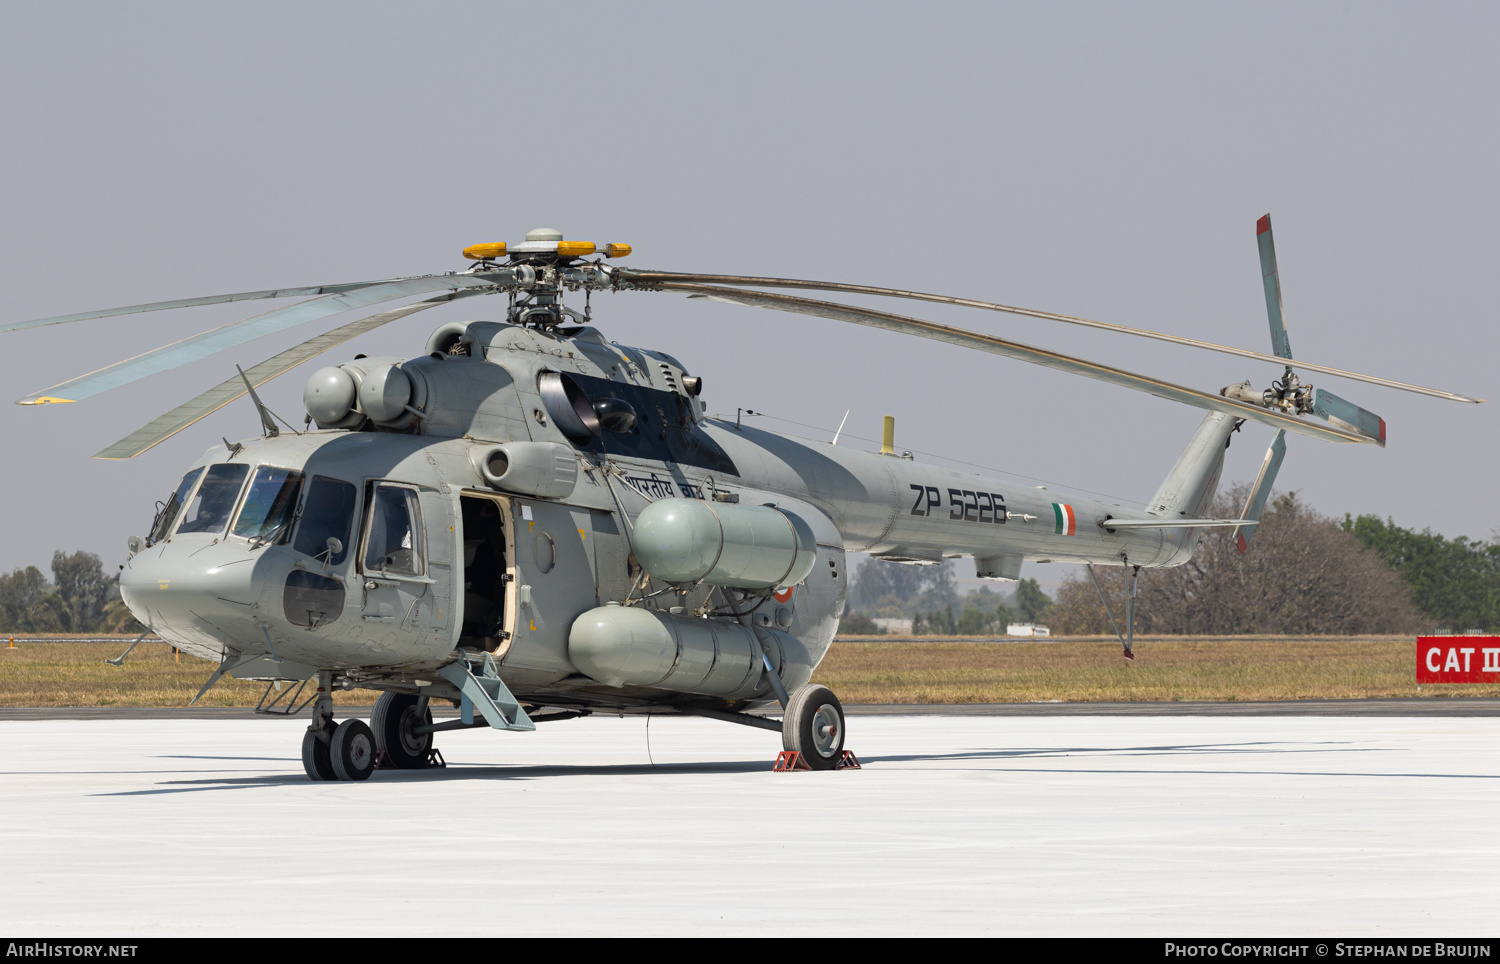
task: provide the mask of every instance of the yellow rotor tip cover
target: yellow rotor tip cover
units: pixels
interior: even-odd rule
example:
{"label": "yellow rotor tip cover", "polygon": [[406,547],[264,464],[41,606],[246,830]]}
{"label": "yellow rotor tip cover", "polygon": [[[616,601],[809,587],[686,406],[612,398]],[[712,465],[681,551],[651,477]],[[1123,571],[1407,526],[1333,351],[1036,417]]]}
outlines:
{"label": "yellow rotor tip cover", "polygon": [[464,249],[462,253],[465,258],[473,260],[484,260],[504,256],[506,252],[506,242],[488,243],[472,245]]}
{"label": "yellow rotor tip cover", "polygon": [[605,257],[610,258],[622,258],[628,256],[632,250],[631,244],[611,243],[605,246],[604,251]]}
{"label": "yellow rotor tip cover", "polygon": [[558,241],[557,246],[557,255],[564,257],[580,257],[595,253],[598,247],[592,242],[570,241]]}
{"label": "yellow rotor tip cover", "polygon": [[58,403],[71,403],[76,400],[66,398],[46,396],[39,396],[32,399],[22,400],[21,404],[29,404],[34,405]]}

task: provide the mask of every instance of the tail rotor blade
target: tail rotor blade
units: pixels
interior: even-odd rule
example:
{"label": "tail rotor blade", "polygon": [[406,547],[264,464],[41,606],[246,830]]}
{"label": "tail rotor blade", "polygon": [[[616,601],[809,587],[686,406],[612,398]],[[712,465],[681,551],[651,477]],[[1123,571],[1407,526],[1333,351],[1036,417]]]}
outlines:
{"label": "tail rotor blade", "polygon": [[1383,448],[1386,443],[1386,425],[1384,419],[1322,388],[1315,392],[1313,414],[1343,428],[1357,432],[1370,438]]}
{"label": "tail rotor blade", "polygon": [[[1259,474],[1252,488],[1241,518],[1258,522],[1260,518],[1285,455],[1285,431],[1278,429],[1267,452]],[[1259,526],[1238,527],[1235,534],[1238,549],[1241,554],[1246,553],[1248,541]]]}
{"label": "tail rotor blade", "polygon": [[1257,221],[1257,237],[1265,297],[1270,326],[1273,353],[1282,358],[1289,359],[1293,358],[1283,314],[1282,299],[1270,218],[1267,214]]}

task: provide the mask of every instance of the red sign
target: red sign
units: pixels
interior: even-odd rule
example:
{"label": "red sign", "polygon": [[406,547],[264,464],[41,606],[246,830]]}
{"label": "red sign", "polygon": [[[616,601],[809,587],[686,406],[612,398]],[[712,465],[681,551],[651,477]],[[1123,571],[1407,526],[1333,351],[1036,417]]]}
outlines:
{"label": "red sign", "polygon": [[1418,636],[1416,678],[1418,683],[1500,683],[1500,636]]}

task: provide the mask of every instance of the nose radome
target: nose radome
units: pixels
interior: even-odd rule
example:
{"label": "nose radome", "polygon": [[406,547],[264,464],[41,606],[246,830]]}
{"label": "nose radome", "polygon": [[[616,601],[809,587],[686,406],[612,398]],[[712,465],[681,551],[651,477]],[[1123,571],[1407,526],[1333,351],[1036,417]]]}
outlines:
{"label": "nose radome", "polygon": [[203,547],[180,545],[175,542],[149,549],[133,558],[120,575],[121,596],[138,620],[160,631],[209,644],[250,645],[261,637],[260,623],[266,616],[264,574],[258,560],[244,546],[222,543]]}

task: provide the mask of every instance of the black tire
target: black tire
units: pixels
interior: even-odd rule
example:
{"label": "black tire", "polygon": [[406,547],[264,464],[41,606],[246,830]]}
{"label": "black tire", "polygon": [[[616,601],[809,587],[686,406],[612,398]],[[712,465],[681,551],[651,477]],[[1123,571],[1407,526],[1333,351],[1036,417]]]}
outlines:
{"label": "black tire", "polygon": [[376,759],[375,739],[370,727],[361,720],[351,719],[339,724],[332,734],[330,745],[330,757],[334,773],[339,780],[360,781],[367,779],[374,771]]}
{"label": "black tire", "polygon": [[309,728],[304,734],[302,745],[302,761],[308,777],[314,781],[331,781],[337,779],[331,760],[329,742],[322,739]]}
{"label": "black tire", "polygon": [[841,704],[831,690],[821,685],[805,685],[791,695],[784,715],[782,728],[784,749],[798,751],[812,770],[833,770],[842,757],[845,735],[844,715]]}
{"label": "black tire", "polygon": [[371,720],[377,751],[383,751],[389,764],[402,769],[422,769],[428,766],[428,756],[433,744],[433,733],[427,733],[419,736],[413,732],[413,726],[420,724],[432,725],[431,709],[425,706],[421,714],[417,713],[418,696],[386,691],[377,699]]}

